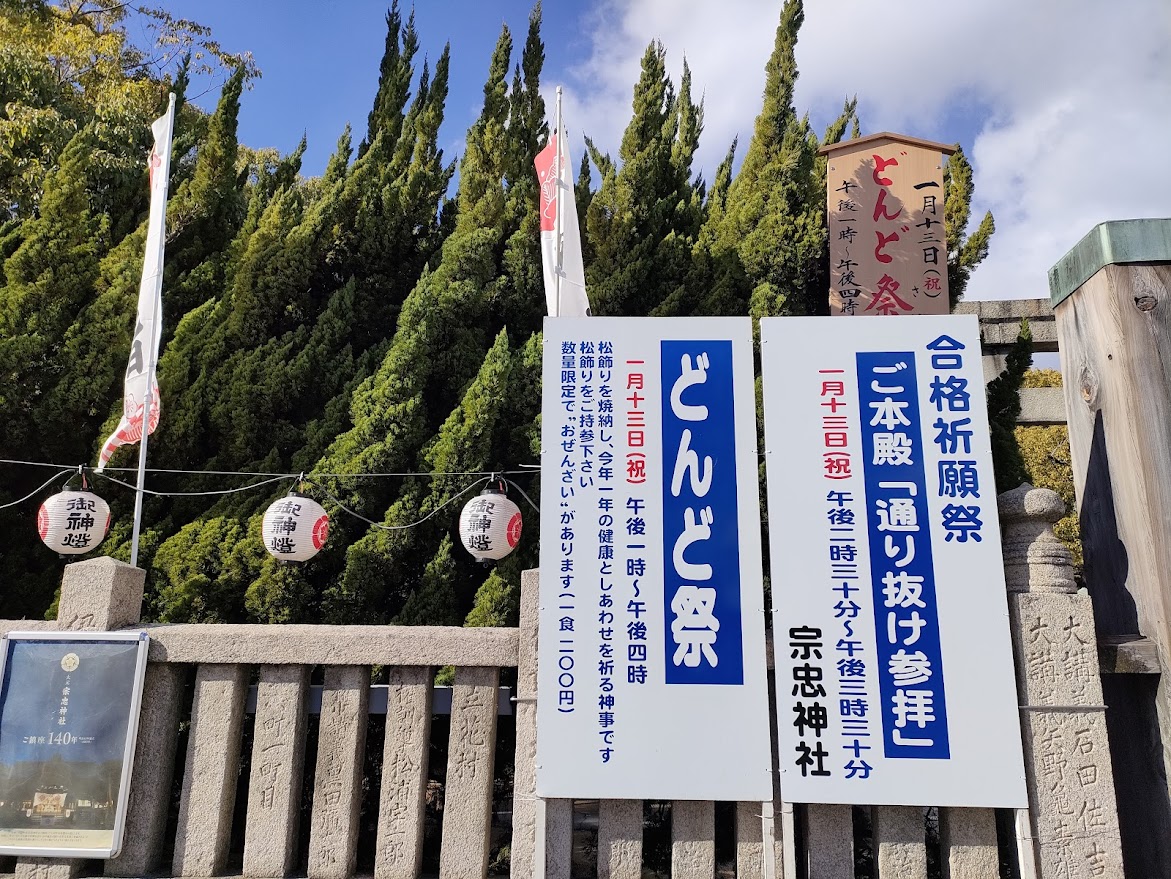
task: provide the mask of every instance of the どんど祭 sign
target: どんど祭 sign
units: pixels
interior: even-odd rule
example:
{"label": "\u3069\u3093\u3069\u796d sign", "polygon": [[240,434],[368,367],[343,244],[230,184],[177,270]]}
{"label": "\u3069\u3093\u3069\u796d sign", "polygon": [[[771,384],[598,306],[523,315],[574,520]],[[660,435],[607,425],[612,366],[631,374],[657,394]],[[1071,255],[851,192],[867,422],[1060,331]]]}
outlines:
{"label": "\u3069\u3093\u3069\u796d sign", "polygon": [[945,191],[941,158],[956,151],[950,146],[887,132],[823,147],[820,152],[827,156],[827,207],[831,270],[830,313],[835,316],[949,314],[948,259],[945,223]]}
{"label": "\u3069\u3093\u3069\u796d sign", "polygon": [[542,476],[537,757],[537,791],[540,796],[765,801],[772,796],[758,494],[752,328],[749,318],[552,318],[545,321],[542,426]]}

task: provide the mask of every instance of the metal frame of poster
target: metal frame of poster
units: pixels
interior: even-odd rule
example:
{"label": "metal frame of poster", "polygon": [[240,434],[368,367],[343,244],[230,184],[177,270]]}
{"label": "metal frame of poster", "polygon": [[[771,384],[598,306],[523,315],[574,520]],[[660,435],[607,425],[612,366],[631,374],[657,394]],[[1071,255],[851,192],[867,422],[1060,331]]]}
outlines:
{"label": "metal frame of poster", "polygon": [[38,631],[6,633],[0,652],[0,854],[71,858],[115,858],[122,847],[149,642],[145,631],[111,632]]}
{"label": "metal frame of poster", "polygon": [[1027,803],[1020,725],[977,318],[973,316],[918,316],[913,318],[845,321],[830,317],[764,318],[761,330],[781,796],[788,802],[888,805],[1025,808]]}
{"label": "metal frame of poster", "polygon": [[545,797],[766,801],[772,792],[759,509],[752,328],[749,318],[589,318],[548,318],[544,325],[541,538],[537,734],[537,795]]}

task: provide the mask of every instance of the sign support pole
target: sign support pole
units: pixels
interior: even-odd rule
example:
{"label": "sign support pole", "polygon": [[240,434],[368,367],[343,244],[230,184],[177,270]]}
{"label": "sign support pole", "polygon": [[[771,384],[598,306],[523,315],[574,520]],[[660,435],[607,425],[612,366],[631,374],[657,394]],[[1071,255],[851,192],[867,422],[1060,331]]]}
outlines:
{"label": "sign support pole", "polygon": [[562,87],[558,85],[556,93],[555,130],[556,145],[555,168],[555,246],[556,260],[554,270],[556,282],[556,301],[555,316],[560,316],[563,267],[563,231],[562,208],[563,204],[562,193],[562,160],[564,135],[562,129]]}

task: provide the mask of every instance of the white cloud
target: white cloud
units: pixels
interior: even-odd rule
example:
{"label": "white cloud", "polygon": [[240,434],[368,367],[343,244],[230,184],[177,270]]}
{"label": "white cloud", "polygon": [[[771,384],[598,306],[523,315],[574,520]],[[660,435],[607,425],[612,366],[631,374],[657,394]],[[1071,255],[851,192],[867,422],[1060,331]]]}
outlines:
{"label": "white cloud", "polygon": [[[974,219],[992,209],[998,226],[989,258],[973,277],[968,293],[971,298],[1046,297],[1046,271],[1098,221],[1171,215],[1171,176],[1164,167],[1171,133],[1171,12],[1164,0],[1116,0],[1105,7],[1097,0],[965,0],[901,0],[896,4],[806,0],[806,20],[799,39],[796,105],[820,125],[837,115],[844,96],[858,94],[864,132],[891,130],[963,145],[975,167]],[[647,42],[657,38],[667,47],[669,67],[677,76],[684,53],[692,69],[695,91],[705,95],[705,132],[697,162],[709,175],[738,133],[741,156],[751,134],[782,4],[752,0],[608,0],[586,19],[592,41],[591,57],[572,73],[564,104],[569,131],[586,131],[603,148],[615,153],[630,115],[631,92]]]}

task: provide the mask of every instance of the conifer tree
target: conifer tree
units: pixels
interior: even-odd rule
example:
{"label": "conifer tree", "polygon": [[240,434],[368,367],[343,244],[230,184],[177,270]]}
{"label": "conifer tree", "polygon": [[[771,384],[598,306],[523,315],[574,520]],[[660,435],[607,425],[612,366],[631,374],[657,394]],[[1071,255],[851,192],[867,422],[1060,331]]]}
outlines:
{"label": "conifer tree", "polygon": [[945,186],[946,190],[945,217],[947,234],[949,295],[952,308],[962,298],[972,271],[987,257],[991,237],[996,228],[991,212],[986,212],[976,229],[968,236],[967,229],[970,216],[970,206],[974,189],[972,168],[961,147],[957,144],[956,151],[949,157],[945,166]]}
{"label": "conifer tree", "polygon": [[[91,214],[87,185],[94,138],[88,126],[74,136],[61,154],[60,162],[44,183],[38,216],[22,223],[20,243],[4,263],[5,286],[0,289],[0,418],[5,426],[0,441],[0,457],[38,461],[73,460],[71,425],[44,407],[43,395],[71,365],[61,356],[60,341],[78,308],[92,293],[108,222]],[[0,548],[0,561],[8,571],[21,572],[21,588],[0,593],[0,613],[9,618],[38,617],[50,603],[60,577],[60,567],[35,538],[35,530],[29,523],[27,506],[0,511],[0,525],[13,535],[26,534],[27,540],[7,540]],[[0,499],[15,500],[36,488],[53,471],[19,470],[7,478]]]}
{"label": "conifer tree", "polygon": [[[449,534],[462,503],[451,504],[448,516],[433,514],[465,488],[471,479],[460,474],[499,468],[506,462],[495,459],[493,441],[508,403],[512,362],[507,335],[502,329],[458,407],[448,417],[420,461],[420,470],[434,472],[436,476],[412,478],[384,519],[383,525],[400,530],[372,530],[349,548],[343,578],[325,597],[330,619],[374,619],[395,615],[406,606],[414,607],[407,620],[414,623],[430,622],[418,616],[418,606],[435,608],[438,599],[416,595],[422,588],[447,589],[452,585],[426,580],[424,564],[444,533]],[[444,619],[457,623],[465,611],[454,605],[447,608]],[[468,604],[475,586],[463,589]],[[454,573],[453,562],[443,564],[444,569]],[[415,528],[404,526],[421,521]]]}
{"label": "conifer tree", "polygon": [[373,107],[368,117],[367,135],[359,147],[358,156],[362,157],[381,133],[390,144],[396,142],[403,126],[403,112],[410,94],[410,87],[414,77],[413,59],[418,49],[418,40],[413,9],[404,27],[398,1],[393,0],[391,8],[386,14],[387,30],[383,56],[380,62],[379,81]]}
{"label": "conifer tree", "polygon": [[72,365],[62,355],[61,342],[75,315],[93,294],[108,221],[91,214],[87,189],[87,174],[95,137],[87,127],[75,136],[62,153],[60,164],[46,180],[38,216],[23,223],[21,243],[4,264],[5,287],[0,292],[0,417],[5,425],[2,443],[6,456],[54,460],[72,433],[70,425],[41,405],[45,395]]}
{"label": "conifer tree", "polygon": [[750,311],[755,316],[814,313],[816,300],[825,297],[819,283],[826,244],[823,183],[816,174],[818,142],[806,119],[799,117],[793,107],[793,93],[797,75],[795,52],[798,33],[804,18],[803,0],[785,0],[776,34],[773,52],[767,64],[764,100],[740,172],[729,186],[724,212],[713,246],[713,257],[735,252],[750,288]]}
{"label": "conifer tree", "polygon": [[[507,85],[512,40],[505,27],[491,59],[482,114],[469,131],[461,171],[458,220],[434,271],[424,275],[404,305],[393,344],[379,371],[354,395],[354,428],[338,439],[318,469],[331,472],[419,469],[440,471],[478,469],[470,464],[442,466],[450,459],[449,446],[463,448],[453,437],[466,419],[469,405],[478,413],[480,386],[509,363],[508,339],[539,326],[542,303],[533,156],[547,135],[538,79],[543,56],[538,7],[530,18],[529,33],[511,92]],[[384,598],[387,608],[400,607],[418,589],[439,588],[437,580],[424,580],[415,555],[404,547],[415,546],[416,534],[372,530],[348,548],[344,569],[326,595],[332,618],[340,619],[383,602],[361,597],[377,572],[390,572],[409,592]],[[416,513],[424,515],[452,489],[440,477],[429,487],[407,481],[386,514],[386,523],[406,521]],[[363,481],[360,491],[345,485],[345,497],[366,515],[375,515],[394,495],[384,481]],[[495,422],[485,411],[478,416],[478,442],[497,457],[509,434],[494,438]],[[457,620],[465,612],[477,585],[476,575],[458,593],[463,606],[450,609]],[[488,356],[485,326],[501,331]],[[452,411],[445,424],[434,420],[435,413]],[[461,550],[454,564],[468,577]],[[432,606],[432,600],[419,597],[411,607]],[[509,405],[503,391],[499,406]],[[346,544],[344,535],[334,553]],[[450,518],[441,527],[451,530]]]}
{"label": "conifer tree", "polygon": [[[505,231],[501,226],[504,196],[501,186],[507,160],[503,148],[508,116],[507,76],[512,36],[505,26],[496,45],[489,70],[482,113],[467,134],[467,149],[461,165],[458,220],[434,271],[425,272],[404,303],[391,347],[379,368],[355,393],[352,406],[353,427],[338,437],[316,470],[332,473],[406,471],[425,440],[439,427],[441,417],[455,405],[464,384],[475,374],[487,347],[482,323],[492,282],[498,278],[498,257]],[[389,496],[387,490],[376,487],[364,492],[345,492],[345,497],[365,515],[381,515]]]}
{"label": "conifer tree", "polygon": [[[215,466],[312,467],[336,437],[352,427],[350,407],[355,388],[374,371],[386,350],[387,324],[439,240],[438,207],[451,174],[436,143],[447,90],[448,51],[443,51],[433,80],[424,72],[412,105],[397,125],[386,118],[387,102],[381,97],[379,129],[351,169],[344,169],[349,140],[343,136],[330,170],[331,185],[309,206],[298,189],[288,189],[274,199],[248,244],[227,299],[201,324],[214,330],[210,340],[195,334],[187,348],[198,350],[203,361],[219,364],[213,372],[182,370],[194,410],[202,400],[208,414],[197,422],[180,425],[178,436],[189,438],[210,425],[217,433],[202,454]],[[320,599],[321,584],[333,578],[330,553],[318,565],[304,570],[278,569],[256,562],[245,610],[255,620],[305,619]],[[338,523],[330,546],[345,545],[346,523]],[[300,219],[289,216],[290,228],[280,216],[300,204]],[[331,293],[329,287],[348,275],[349,280]],[[414,39],[405,31],[394,33],[394,39]],[[259,508],[238,511],[256,518]],[[289,291],[306,291],[290,301]]]}
{"label": "conifer tree", "polygon": [[593,260],[586,273],[595,314],[650,315],[687,275],[689,252],[702,222],[701,183],[690,179],[691,162],[702,126],[702,108],[690,100],[690,74],[686,64],[678,97],[665,69],[665,51],[659,43],[650,44],[643,56],[640,78],[634,89],[633,114],[622,139],[618,162],[600,154],[588,140],[587,145],[602,176],[601,187],[588,204],[586,228]]}
{"label": "conifer tree", "polygon": [[[146,205],[138,227],[119,241],[102,260],[93,296],[79,306],[62,342],[64,357],[72,366],[47,393],[48,406],[71,425],[70,435],[76,443],[69,460],[89,460],[96,452],[99,432],[114,425],[121,410],[121,381],[132,336],[146,240]],[[242,203],[235,166],[238,149],[235,131],[244,72],[239,69],[226,86],[208,128],[207,140],[201,145],[191,181],[181,184],[168,204],[168,230],[176,243],[167,247],[164,281],[163,344],[169,339],[179,318],[195,306],[217,294],[224,280],[227,249],[240,224]],[[137,176],[140,187],[145,188],[146,170],[139,156]]]}
{"label": "conifer tree", "polygon": [[1021,411],[1021,405],[1019,393],[1032,362],[1033,344],[1031,330],[1026,320],[1022,322],[1018,336],[1006,359],[1006,367],[987,387],[987,400],[992,452],[997,492],[1010,491],[1029,479],[1029,473],[1016,436],[1016,423]]}

